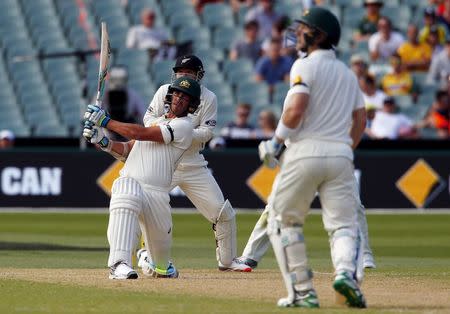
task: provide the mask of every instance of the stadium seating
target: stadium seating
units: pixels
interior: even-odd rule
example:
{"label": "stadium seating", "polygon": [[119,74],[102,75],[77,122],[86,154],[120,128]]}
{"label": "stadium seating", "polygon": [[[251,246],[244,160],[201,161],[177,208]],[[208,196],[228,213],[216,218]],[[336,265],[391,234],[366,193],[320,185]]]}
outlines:
{"label": "stadium seating", "polygon": [[[145,7],[155,10],[157,26],[164,28],[177,43],[191,42],[194,52],[204,61],[206,74],[202,82],[217,94],[219,105],[220,120],[233,120],[234,106],[240,101],[251,102],[256,109],[267,108],[279,113],[289,84],[282,82],[275,85],[273,94],[269,95],[267,85],[254,83],[253,65],[250,60],[240,59],[234,62],[228,59],[230,45],[243,34],[243,23],[249,8],[242,5],[235,14],[226,2],[206,4],[200,15],[195,11],[190,0],[104,0],[86,1],[52,0],[1,0],[0,5],[0,45],[2,54],[0,58],[0,128],[8,127],[21,136],[79,136],[81,110],[96,96],[99,57],[95,55],[56,57],[47,58],[44,54],[65,53],[98,49],[100,38],[100,22],[106,21],[113,50],[111,65],[121,65],[127,68],[129,76],[129,85],[148,101],[159,86],[171,80],[173,60],[151,60],[145,51],[126,49],[125,44],[128,31],[131,26],[140,23],[140,14]],[[352,44],[353,29],[365,12],[362,0],[325,0],[320,2],[337,15],[342,25],[342,35],[337,56],[347,65],[353,52],[368,54],[367,42]],[[427,4],[425,0],[386,0],[382,13],[390,17],[398,29],[404,32],[411,21],[420,26],[423,22],[423,9]],[[414,73],[414,82],[422,89],[416,104],[407,97],[397,97],[399,107],[416,120],[433,101],[436,87],[426,85],[424,73]],[[276,2],[275,9],[278,13],[286,15],[292,19],[299,16],[303,6],[303,0],[281,0]],[[376,64],[372,66],[378,79],[389,69],[385,64]],[[424,131],[425,136],[435,136],[430,132]]]}

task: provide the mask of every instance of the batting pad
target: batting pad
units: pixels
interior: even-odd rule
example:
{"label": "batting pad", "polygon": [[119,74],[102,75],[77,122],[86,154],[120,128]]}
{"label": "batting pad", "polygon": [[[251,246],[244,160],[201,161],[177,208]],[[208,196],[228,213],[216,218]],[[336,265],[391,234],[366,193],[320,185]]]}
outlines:
{"label": "batting pad", "polygon": [[236,236],[236,225],[235,212],[228,200],[226,200],[219,214],[217,221],[213,226],[213,229],[215,233],[216,243],[216,257],[219,263],[225,266],[230,266],[233,260],[236,256],[237,251]]}
{"label": "batting pad", "polygon": [[115,209],[111,210],[110,214],[107,234],[110,247],[110,253],[108,261],[109,268],[121,260],[129,265],[132,265],[132,252],[138,237],[139,224],[138,223],[138,216],[135,211],[123,208],[121,209]]}

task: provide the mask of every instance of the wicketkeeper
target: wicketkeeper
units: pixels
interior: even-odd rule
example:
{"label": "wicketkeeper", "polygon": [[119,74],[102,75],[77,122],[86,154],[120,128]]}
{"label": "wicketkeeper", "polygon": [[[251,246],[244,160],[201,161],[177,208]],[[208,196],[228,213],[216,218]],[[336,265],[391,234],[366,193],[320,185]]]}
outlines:
{"label": "wicketkeeper", "polygon": [[[225,200],[221,190],[207,166],[207,162],[201,152],[204,148],[205,143],[213,137],[213,131],[216,125],[217,115],[217,98],[215,94],[201,84],[201,93],[199,109],[189,115],[194,127],[192,144],[184,154],[173,176],[170,189],[179,186],[196,208],[212,225],[216,242],[216,254],[219,270],[248,272],[252,269],[244,264],[235,262],[235,258],[237,253],[235,212],[229,200]],[[183,76],[189,76],[200,83],[205,73],[201,60],[196,55],[187,55],[178,58],[173,69],[173,79]],[[160,87],[155,94],[144,117],[145,126],[151,125],[157,119],[165,114],[168,108],[165,104],[165,100],[170,84],[165,84]],[[148,252],[138,251],[139,264],[145,273],[147,266]]]}

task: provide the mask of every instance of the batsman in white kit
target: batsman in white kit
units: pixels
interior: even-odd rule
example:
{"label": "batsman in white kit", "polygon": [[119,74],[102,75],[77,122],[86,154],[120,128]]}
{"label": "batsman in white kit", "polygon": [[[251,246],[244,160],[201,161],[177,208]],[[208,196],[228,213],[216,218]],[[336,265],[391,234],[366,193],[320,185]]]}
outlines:
{"label": "batsman in white kit", "polygon": [[268,201],[268,220],[267,231],[289,296],[278,301],[279,307],[296,307],[315,308],[319,307],[319,300],[312,281],[313,273],[308,265],[303,228],[305,220],[316,192],[318,192],[322,207],[322,216],[324,228],[328,232],[332,261],[335,272],[333,287],[349,307],[363,308],[367,305],[359,286],[363,277],[361,236],[357,220],[357,210],[359,198],[353,163],[353,150],[360,142],[365,126],[365,114],[364,101],[356,77],[346,65],[337,59],[334,50],[340,40],[340,25],[336,17],[328,10],[322,7],[314,7],[305,12],[297,22],[296,33],[296,49],[308,55],[304,58],[297,59],[291,69],[290,78],[290,87],[284,102],[282,115],[273,138],[259,143],[259,157],[269,166],[275,166],[278,153],[284,143],[286,148],[280,159],[280,171],[276,177]]}
{"label": "batsman in white kit", "polygon": [[[85,114],[85,126],[82,134],[86,139],[125,163],[119,177],[114,181],[109,209],[110,213],[107,235],[110,248],[109,263],[111,279],[134,279],[139,276],[132,266],[132,255],[139,236],[139,226],[140,224],[147,248],[152,252],[152,259],[146,274],[154,277],[171,278],[178,278],[178,272],[170,260],[170,253],[172,242],[172,223],[169,193],[173,174],[184,153],[191,146],[193,129],[188,113],[194,112],[200,104],[200,85],[190,77],[179,77],[169,86],[165,99],[169,108],[168,112],[144,127],[136,124],[122,123],[111,119],[102,108],[90,104]],[[109,139],[104,133],[103,128],[113,131],[131,140],[127,142],[116,142]]]}
{"label": "batsman in white kit", "polygon": [[[229,200],[225,200],[221,190],[213,176],[207,167],[207,162],[200,152],[204,147],[205,143],[213,137],[213,132],[217,118],[217,99],[215,94],[201,84],[201,94],[199,108],[193,113],[189,115],[194,127],[192,144],[184,154],[173,176],[170,189],[178,186],[182,190],[197,209],[212,224],[216,242],[216,254],[219,270],[226,271],[251,272],[251,267],[242,263],[237,263],[235,259],[237,253],[235,212]],[[201,60],[196,55],[186,55],[177,58],[173,71],[173,79],[182,76],[189,76],[199,82],[205,73]],[[144,125],[148,126],[156,119],[166,113],[165,98],[170,84],[165,84],[160,87],[155,94],[144,117]],[[147,250],[138,250],[138,265],[145,272],[151,259],[153,252],[149,255]]]}

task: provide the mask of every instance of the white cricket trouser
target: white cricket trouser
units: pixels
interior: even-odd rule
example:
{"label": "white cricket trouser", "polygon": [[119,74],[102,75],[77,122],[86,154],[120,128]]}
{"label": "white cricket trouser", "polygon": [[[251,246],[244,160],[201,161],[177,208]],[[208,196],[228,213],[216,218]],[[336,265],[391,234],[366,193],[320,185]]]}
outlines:
{"label": "white cricket trouser", "polygon": [[224,203],[224,197],[221,190],[212,174],[206,166],[202,167],[185,167],[179,166],[176,170],[172,178],[171,189],[177,186],[179,186],[197,209],[209,222],[216,223],[217,218]]}

